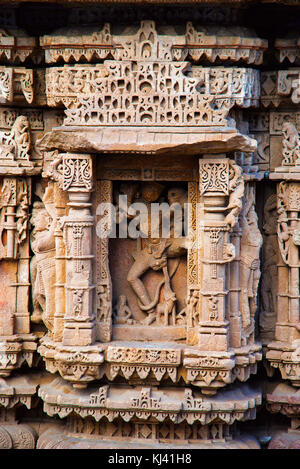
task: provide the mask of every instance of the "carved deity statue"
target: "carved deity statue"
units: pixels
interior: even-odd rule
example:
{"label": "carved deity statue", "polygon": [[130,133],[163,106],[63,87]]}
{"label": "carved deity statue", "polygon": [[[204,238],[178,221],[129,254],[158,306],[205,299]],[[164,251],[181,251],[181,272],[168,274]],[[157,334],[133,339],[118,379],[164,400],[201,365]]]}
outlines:
{"label": "carved deity statue", "polygon": [[37,323],[43,321],[50,332],[53,328],[53,314],[55,310],[55,297],[54,293],[55,277],[55,243],[54,232],[57,222],[51,198],[52,198],[51,192],[52,188],[48,187],[43,198],[43,202],[34,202],[32,216],[30,221],[34,228],[31,235],[31,247],[34,254],[30,264],[30,268],[34,311],[31,317],[32,321]]}
{"label": "carved deity statue", "polygon": [[263,240],[257,223],[258,219],[255,209],[254,190],[249,187],[245,194],[244,206],[240,215],[240,226],[242,230],[240,260],[240,281],[241,295],[240,293],[241,305],[242,323],[244,328],[249,326],[257,310],[257,298],[258,286],[261,272],[260,269],[260,251]]}
{"label": "carved deity statue", "polygon": [[300,164],[299,158],[300,156],[300,142],[298,132],[295,126],[291,123],[285,122],[282,127],[282,134],[283,136],[282,143],[283,165],[289,165]]}
{"label": "carved deity statue", "polygon": [[120,295],[116,306],[115,317],[115,321],[113,321],[117,324],[132,324],[136,321],[132,318],[132,313],[128,305],[127,304],[127,299],[125,295]]}
{"label": "carved deity statue", "polygon": [[[141,235],[137,240],[137,249],[133,254],[134,262],[128,273],[127,278],[138,299],[138,304],[141,310],[147,313],[147,316],[143,322],[149,325],[163,316],[163,324],[167,325],[169,322],[169,315],[172,315],[172,321],[175,325],[175,308],[176,296],[171,287],[171,279],[178,267],[179,263],[179,258],[184,255],[186,251],[184,238],[174,238],[174,206],[182,208],[187,198],[186,191],[180,187],[171,188],[168,192],[168,202],[170,207],[170,237],[162,237],[163,215],[152,216],[151,207],[152,203],[162,202],[160,197],[164,189],[164,186],[155,182],[143,183],[139,191],[136,186],[121,187],[122,191],[129,196],[128,204],[133,201],[136,204],[143,204],[147,212],[147,225],[146,229],[141,218],[138,224]],[[163,278],[157,286],[154,299],[152,300],[141,278],[149,269],[156,271],[162,270],[163,274]],[[168,271],[168,258],[178,258],[177,263],[171,272]],[[160,290],[164,284],[164,300],[163,304],[158,304],[159,300]],[[132,218],[132,213],[129,208],[128,219]]]}
{"label": "carved deity statue", "polygon": [[263,340],[272,340],[276,321],[277,278],[278,249],[277,228],[277,199],[276,194],[272,194],[267,200],[264,207],[264,222],[263,229],[264,235],[263,237],[264,241],[262,249],[262,268],[261,291],[261,295],[262,309],[259,320],[261,333]]}
{"label": "carved deity statue", "polygon": [[19,116],[15,121],[10,131],[8,132],[0,132],[0,140],[1,158],[13,160],[18,160],[19,164],[29,161],[29,152],[31,145],[30,128],[28,118],[25,116]]}

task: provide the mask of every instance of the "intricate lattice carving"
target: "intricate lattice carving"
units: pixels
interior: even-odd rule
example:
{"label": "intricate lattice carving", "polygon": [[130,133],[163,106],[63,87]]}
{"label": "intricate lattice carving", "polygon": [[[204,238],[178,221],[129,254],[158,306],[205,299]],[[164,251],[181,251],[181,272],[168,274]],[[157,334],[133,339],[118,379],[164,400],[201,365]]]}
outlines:
{"label": "intricate lattice carving", "polygon": [[[226,125],[226,118],[228,111],[235,103],[242,106],[257,105],[259,94],[259,79],[256,71],[247,69],[230,69],[218,68],[214,69],[193,67],[188,76],[189,64],[181,61],[185,54],[174,48],[174,42],[177,36],[161,36],[157,34],[154,22],[144,21],[136,35],[116,36],[114,48],[111,52],[115,59],[114,61],[106,60],[103,65],[63,67],[48,69],[46,75],[48,104],[55,105],[62,103],[67,107],[65,125],[113,125],[117,122],[119,126],[152,125],[178,126],[189,125]],[[181,59],[175,62],[174,57]]]}

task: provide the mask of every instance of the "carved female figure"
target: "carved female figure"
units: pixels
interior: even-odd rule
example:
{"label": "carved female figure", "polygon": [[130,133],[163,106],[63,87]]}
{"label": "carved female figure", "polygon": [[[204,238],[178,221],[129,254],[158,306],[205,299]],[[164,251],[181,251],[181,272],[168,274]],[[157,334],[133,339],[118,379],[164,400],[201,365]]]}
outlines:
{"label": "carved female figure", "polygon": [[263,239],[257,224],[257,215],[254,206],[254,195],[253,191],[246,191],[248,192],[244,208],[241,213],[240,218],[240,224],[242,231],[240,258],[240,277],[241,299],[241,305],[242,323],[244,328],[249,326],[255,314],[257,307],[257,294],[259,281],[261,272],[260,269],[260,251]]}
{"label": "carved female figure", "polygon": [[[159,198],[164,188],[161,184],[155,183],[145,183],[141,189],[141,195],[138,201],[143,203],[147,207],[148,219],[148,232],[144,234],[145,247],[141,249],[141,244],[138,242],[138,248],[133,255],[135,261],[128,273],[127,278],[138,299],[139,307],[149,315],[144,319],[145,324],[151,324],[156,318],[155,309],[158,303],[160,289],[164,283],[165,285],[164,293],[165,301],[162,308],[160,308],[160,314],[164,314],[164,322],[167,323],[169,314],[174,313],[174,304],[176,300],[176,295],[172,290],[170,284],[170,279],[174,274],[176,269],[169,275],[167,264],[167,259],[180,257],[186,252],[182,238],[174,238],[174,224],[170,223],[170,238],[157,237],[157,238],[152,237],[153,226],[160,231],[161,229],[162,221],[159,216],[152,218],[151,203],[156,202]],[[164,275],[163,280],[158,284],[154,300],[151,299],[140,277],[151,268],[156,271],[162,270]],[[183,205],[186,199],[186,194],[184,190],[180,188],[174,188],[168,192],[168,200],[170,204],[176,203]]]}
{"label": "carved female figure", "polygon": [[277,277],[278,250],[277,227],[277,199],[276,194],[272,194],[266,201],[264,209],[264,218],[265,222],[263,226],[264,236],[264,241],[262,251],[262,282],[261,289],[262,311],[259,318],[262,338],[266,340],[272,340],[276,321]]}
{"label": "carved female figure", "polygon": [[34,322],[44,322],[50,332],[53,328],[53,321],[52,317],[55,310],[54,296],[55,273],[55,243],[54,232],[56,225],[56,218],[51,216],[44,204],[40,202],[34,202],[32,217],[30,221],[34,227],[31,237],[31,247],[34,255],[31,261],[30,268],[32,286],[34,310],[31,319]]}

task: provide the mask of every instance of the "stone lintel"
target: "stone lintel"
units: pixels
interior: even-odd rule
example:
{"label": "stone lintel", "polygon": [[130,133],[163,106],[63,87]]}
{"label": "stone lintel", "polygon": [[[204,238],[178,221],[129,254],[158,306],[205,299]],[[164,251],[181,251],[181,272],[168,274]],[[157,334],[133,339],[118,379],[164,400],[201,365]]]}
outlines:
{"label": "stone lintel", "polygon": [[237,151],[252,152],[256,151],[257,141],[240,133],[234,128],[209,127],[205,128],[164,127],[152,127],[148,129],[144,127],[88,127],[56,127],[40,139],[38,144],[41,150],[57,150],[69,152],[96,153],[130,153],[173,154],[180,153],[192,155],[198,155],[202,153],[220,153]]}

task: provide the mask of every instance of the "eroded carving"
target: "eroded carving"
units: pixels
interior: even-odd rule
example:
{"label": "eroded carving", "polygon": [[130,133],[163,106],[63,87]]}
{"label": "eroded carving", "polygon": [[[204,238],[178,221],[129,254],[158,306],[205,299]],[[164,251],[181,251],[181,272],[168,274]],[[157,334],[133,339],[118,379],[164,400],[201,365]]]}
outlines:
{"label": "eroded carving", "polygon": [[54,288],[56,276],[55,275],[55,241],[54,234],[57,222],[53,198],[53,187],[49,186],[45,191],[42,202],[34,202],[32,217],[30,221],[34,228],[31,235],[31,247],[34,255],[31,261],[30,267],[33,297],[33,303],[34,309],[31,318],[32,321],[37,323],[43,321],[49,331],[53,331],[53,326],[55,306],[55,301]]}

